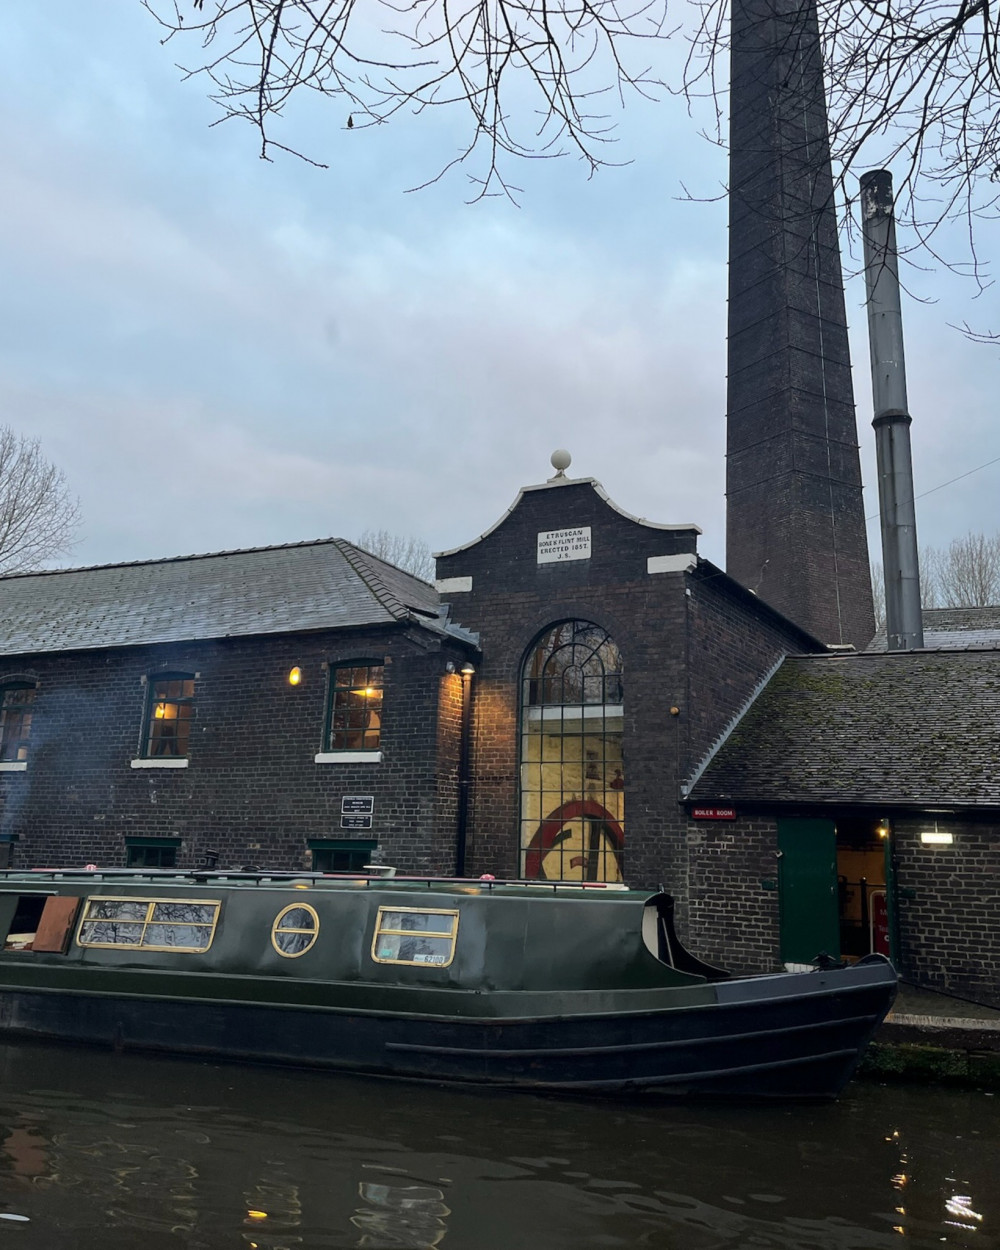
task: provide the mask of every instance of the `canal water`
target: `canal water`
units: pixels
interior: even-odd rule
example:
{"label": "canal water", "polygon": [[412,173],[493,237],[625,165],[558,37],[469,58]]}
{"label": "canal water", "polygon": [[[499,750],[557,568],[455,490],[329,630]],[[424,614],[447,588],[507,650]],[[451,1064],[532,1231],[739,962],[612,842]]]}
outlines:
{"label": "canal water", "polygon": [[1000,1099],[980,1093],[856,1083],[834,1104],[779,1107],[692,1106],[663,1102],[551,1098],[26,1044],[0,1047],[0,1245],[29,1250],[274,1250],[327,1247],[397,1250],[598,1250],[620,1246],[663,1250],[867,1250],[915,1247],[1000,1247]]}

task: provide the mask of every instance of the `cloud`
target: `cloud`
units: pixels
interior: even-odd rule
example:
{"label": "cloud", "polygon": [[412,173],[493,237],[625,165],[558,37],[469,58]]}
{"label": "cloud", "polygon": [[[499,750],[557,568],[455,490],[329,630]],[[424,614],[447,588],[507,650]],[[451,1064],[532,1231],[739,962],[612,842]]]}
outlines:
{"label": "cloud", "polygon": [[[704,553],[723,561],[725,362],[725,205],[676,202],[681,179],[708,191],[724,177],[724,158],[697,139],[676,105],[630,107],[624,115],[621,152],[637,160],[587,183],[572,163],[530,166],[521,209],[499,200],[466,208],[454,180],[409,197],[399,191],[453,150],[459,127],[427,116],[348,137],[322,102],[300,113],[306,141],[334,154],[326,174],[286,159],[271,166],[256,160],[246,130],[206,127],[213,114],[198,85],[181,83],[144,16],[110,17],[55,0],[44,17],[22,5],[6,48],[0,102],[10,139],[0,182],[8,217],[0,254],[8,279],[0,296],[0,393],[9,422],[41,437],[83,498],[87,530],[76,557],[94,562],[287,541],[379,527],[422,537],[437,549],[460,545],[495,522],[521,486],[549,477],[548,455],[558,445],[573,451],[573,473],[597,476],[622,508],[653,520],[702,524]],[[905,309],[915,461],[920,490],[1000,453],[993,414],[995,355],[942,328],[969,295],[928,277],[942,303]],[[996,468],[921,501],[922,542],[995,525]],[[855,285],[849,292],[868,512],[876,513],[863,308]]]}

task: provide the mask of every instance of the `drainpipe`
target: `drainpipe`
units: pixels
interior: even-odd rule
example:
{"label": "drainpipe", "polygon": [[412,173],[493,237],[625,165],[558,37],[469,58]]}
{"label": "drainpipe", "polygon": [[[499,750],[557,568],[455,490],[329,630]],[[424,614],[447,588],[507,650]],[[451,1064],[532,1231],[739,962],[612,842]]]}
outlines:
{"label": "drainpipe", "polygon": [[470,752],[472,696],[472,679],[476,671],[471,662],[466,661],[460,671],[462,682],[462,702],[458,780],[458,802],[456,832],[456,860],[455,875],[460,878],[466,875],[466,861],[470,788]]}
{"label": "drainpipe", "polygon": [[860,185],[874,414],[885,593],[887,641],[888,650],[923,648],[923,637],[910,436],[911,418],[908,414],[891,173],[883,169],[862,175]]}

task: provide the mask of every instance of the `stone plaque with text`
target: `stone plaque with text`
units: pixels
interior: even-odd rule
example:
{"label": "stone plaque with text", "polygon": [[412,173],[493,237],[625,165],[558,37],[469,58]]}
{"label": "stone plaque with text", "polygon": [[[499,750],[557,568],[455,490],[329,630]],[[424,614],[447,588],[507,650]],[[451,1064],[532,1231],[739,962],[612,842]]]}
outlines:
{"label": "stone plaque with text", "polygon": [[537,534],[537,563],[542,564],[587,559],[591,558],[591,528],[588,526],[541,532]]}

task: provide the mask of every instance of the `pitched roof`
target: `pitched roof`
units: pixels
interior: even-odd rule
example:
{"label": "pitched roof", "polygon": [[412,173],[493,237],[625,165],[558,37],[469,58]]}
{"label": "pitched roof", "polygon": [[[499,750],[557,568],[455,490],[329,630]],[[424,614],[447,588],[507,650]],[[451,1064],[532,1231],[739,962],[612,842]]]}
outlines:
{"label": "pitched roof", "polygon": [[0,656],[387,624],[414,618],[440,630],[438,597],[432,586],[341,539],[326,540],[132,563],[14,575],[0,578]]}
{"label": "pitched roof", "polygon": [[[923,608],[922,615],[925,648],[944,648],[955,649],[1000,647],[1000,605],[968,608]],[[868,650],[885,651],[887,642],[884,624],[869,645]]]}
{"label": "pitched roof", "polygon": [[922,807],[1000,807],[1000,650],[863,653],[852,655],[787,657],[724,740],[715,748],[691,787],[688,798],[702,802],[826,803]]}

